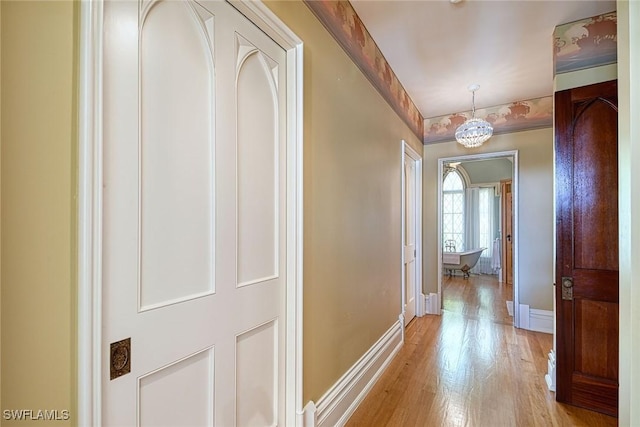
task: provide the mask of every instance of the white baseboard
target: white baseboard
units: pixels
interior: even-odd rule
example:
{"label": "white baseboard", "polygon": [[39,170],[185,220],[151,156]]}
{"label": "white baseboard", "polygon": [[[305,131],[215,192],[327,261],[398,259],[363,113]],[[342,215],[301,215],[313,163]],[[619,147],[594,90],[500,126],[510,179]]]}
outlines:
{"label": "white baseboard", "polygon": [[431,293],[425,296],[425,314],[431,314],[440,315],[440,299],[438,293]]}
{"label": "white baseboard", "polygon": [[532,309],[527,305],[521,304],[519,306],[519,328],[552,334],[554,333],[554,322],[553,311],[546,310]]}
{"label": "white baseboard", "polygon": [[530,310],[528,305],[520,304],[518,305],[519,323],[517,326],[522,329],[529,329],[530,317]]}
{"label": "white baseboard", "polygon": [[398,320],[365,354],[361,359],[357,361],[317,403],[309,402],[305,408],[302,417],[304,421],[304,427],[324,427],[343,426],[366,396],[402,345],[402,336],[403,332],[401,322]]}
{"label": "white baseboard", "polygon": [[427,314],[427,305],[426,307],[427,300],[427,296],[421,292],[420,292],[418,297],[416,298],[417,302],[416,307],[416,316],[421,317]]}
{"label": "white baseboard", "polygon": [[552,334],[554,333],[554,316],[553,311],[546,310],[530,309],[530,330]]}
{"label": "white baseboard", "polygon": [[548,373],[544,376],[549,390],[555,392],[556,390],[556,362],[555,353],[553,348],[548,355]]}

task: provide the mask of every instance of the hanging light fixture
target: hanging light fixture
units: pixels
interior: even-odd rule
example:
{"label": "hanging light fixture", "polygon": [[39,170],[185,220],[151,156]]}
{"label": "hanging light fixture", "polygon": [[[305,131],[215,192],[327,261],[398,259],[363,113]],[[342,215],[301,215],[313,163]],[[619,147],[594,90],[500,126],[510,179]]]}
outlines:
{"label": "hanging light fixture", "polygon": [[472,117],[466,121],[456,129],[455,136],[457,142],[468,148],[479,147],[493,135],[493,128],[490,123],[485,120],[479,118],[475,118],[475,92],[481,87],[477,84],[473,84],[468,87],[468,90],[472,92]]}

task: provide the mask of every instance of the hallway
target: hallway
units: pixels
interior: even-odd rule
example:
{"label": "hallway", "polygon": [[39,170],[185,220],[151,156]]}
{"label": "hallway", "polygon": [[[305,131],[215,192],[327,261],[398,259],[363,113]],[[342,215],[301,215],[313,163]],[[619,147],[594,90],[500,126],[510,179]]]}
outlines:
{"label": "hallway", "polygon": [[442,316],[426,316],[414,319],[406,329],[405,344],[393,361],[348,422],[346,426],[443,426],[499,427],[504,426],[617,426],[617,419],[555,402],[555,394],[548,391],[544,377],[547,370],[547,355],[552,346],[552,335],[516,329],[511,326],[504,301],[509,298],[511,290],[486,276],[474,276],[467,281],[457,277],[443,278],[444,308]]}

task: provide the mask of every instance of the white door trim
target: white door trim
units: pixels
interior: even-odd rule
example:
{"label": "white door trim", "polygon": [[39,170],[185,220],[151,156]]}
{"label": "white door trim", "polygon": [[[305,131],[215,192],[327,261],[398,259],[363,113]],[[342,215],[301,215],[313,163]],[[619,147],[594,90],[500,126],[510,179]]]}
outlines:
{"label": "white door trim", "polygon": [[[415,176],[416,181],[415,185],[416,221],[416,278],[415,282],[416,308],[416,316],[420,317],[426,314],[425,299],[422,286],[422,217],[422,156],[415,151],[404,139],[402,142],[402,153],[401,162],[402,166],[401,185],[401,204],[402,208],[401,215],[401,231],[403,236],[405,236],[405,215],[406,203],[405,196],[406,192],[405,185],[405,158],[408,157],[414,160],[416,165]],[[401,263],[402,267],[401,278],[402,293],[401,310],[402,317],[404,320],[404,307],[406,299],[405,290],[404,246],[404,237],[401,243]]]}
{"label": "white door trim", "polygon": [[101,284],[102,270],[102,111],[103,5],[102,1],[81,1],[80,10],[79,97],[78,138],[78,275],[77,303],[78,381],[77,421],[78,425],[100,425],[101,415],[101,369],[102,365],[101,348],[102,288]]}
{"label": "white door trim", "polygon": [[[102,115],[103,95],[102,91],[103,31],[103,0],[84,0],[80,6],[80,30],[78,146],[78,291],[77,302],[78,380],[77,425],[100,426],[102,418],[101,407],[103,357],[101,353],[102,289]],[[303,131],[303,45],[301,40],[260,1],[230,0],[231,4],[280,45],[287,53],[287,226],[286,366],[286,425],[302,425],[302,288],[303,174],[302,167]]]}
{"label": "white door trim", "polygon": [[[438,270],[438,295],[439,307],[442,307],[442,199],[442,178],[444,170],[444,164],[449,162],[462,161],[484,160],[493,158],[512,157],[514,161],[512,182],[513,188],[513,228],[516,234],[515,243],[513,246],[513,271],[514,307],[519,307],[519,272],[518,251],[519,241],[518,237],[519,233],[519,223],[518,216],[519,206],[518,199],[519,195],[518,150],[507,151],[460,156],[442,158],[438,159],[438,185],[437,190],[438,198],[437,202],[438,212],[438,219],[437,226],[438,234],[437,238]],[[514,310],[514,326],[520,328],[520,318],[519,309]],[[440,314],[440,308],[439,308],[436,314]]]}

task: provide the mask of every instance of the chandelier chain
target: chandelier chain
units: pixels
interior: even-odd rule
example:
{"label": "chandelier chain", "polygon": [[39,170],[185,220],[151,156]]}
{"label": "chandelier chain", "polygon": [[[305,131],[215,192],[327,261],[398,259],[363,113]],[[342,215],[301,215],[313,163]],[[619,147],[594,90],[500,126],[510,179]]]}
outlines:
{"label": "chandelier chain", "polygon": [[472,119],[475,118],[475,90],[473,90],[472,93]]}

